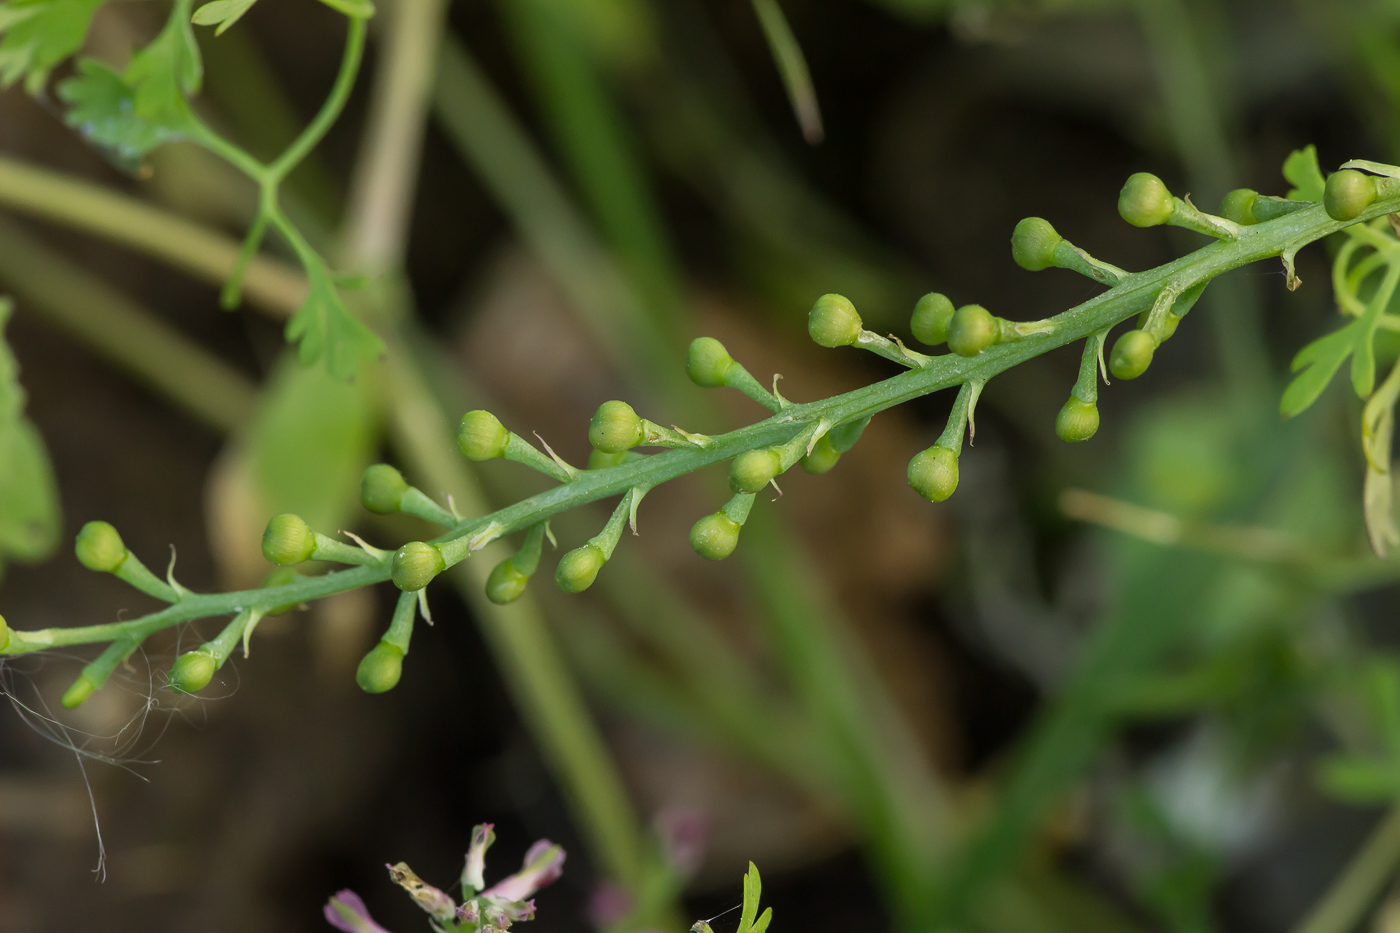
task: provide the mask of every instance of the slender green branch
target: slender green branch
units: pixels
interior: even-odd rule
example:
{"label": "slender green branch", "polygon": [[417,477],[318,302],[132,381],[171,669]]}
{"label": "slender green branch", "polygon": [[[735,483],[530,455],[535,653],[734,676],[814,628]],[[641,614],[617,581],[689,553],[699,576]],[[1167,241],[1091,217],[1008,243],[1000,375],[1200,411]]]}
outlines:
{"label": "slender green branch", "polygon": [[[1058,346],[1086,338],[1151,306],[1162,288],[1185,289],[1242,265],[1293,251],[1347,226],[1330,218],[1319,204],[1270,222],[1246,228],[1237,239],[1212,244],[1157,269],[1135,274],[1114,288],[1051,319],[1054,329],[1013,343],[997,345],[973,357],[946,355],[932,358],[924,367],[821,401],[793,405],[763,421],[713,438],[712,446],[687,450],[673,450],[600,470],[584,472],[570,482],[478,518],[465,520],[434,541],[440,545],[493,528],[497,535],[519,531],[559,513],[642,486],[649,488],[745,452],[782,444],[822,421],[837,423],[866,417],[910,400],[966,382],[981,382]],[[386,560],[374,565],[347,570],[269,590],[187,596],[159,613],[125,622],[78,628],[12,632],[3,653],[16,654],[55,646],[109,641],[131,630],[152,631],[186,621],[248,609],[269,609],[293,601],[311,599],[386,580],[390,571]],[[1400,209],[1400,195],[1374,203],[1352,223],[1362,222]]]}
{"label": "slender green branch", "polygon": [[363,53],[367,20],[351,16],[342,61],[331,91],[313,120],[276,160],[266,167],[263,177],[266,182],[279,183],[320,142],[343,110],[358,74]]}

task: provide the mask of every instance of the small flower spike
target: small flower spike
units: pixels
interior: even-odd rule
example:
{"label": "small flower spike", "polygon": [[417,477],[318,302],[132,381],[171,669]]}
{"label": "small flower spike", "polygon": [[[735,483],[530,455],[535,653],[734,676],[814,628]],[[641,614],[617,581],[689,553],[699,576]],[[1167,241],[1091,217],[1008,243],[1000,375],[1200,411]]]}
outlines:
{"label": "small flower spike", "polygon": [[1174,197],[1159,177],[1149,173],[1136,173],[1128,178],[1120,193],[1118,205],[1120,215],[1128,222],[1139,227],[1147,227],[1170,224],[1222,239],[1235,239],[1242,231],[1242,226],[1233,220],[1204,213],[1192,205],[1189,200]]}
{"label": "small flower spike", "polygon": [[634,516],[637,506],[647,490],[641,487],[633,487],[623,496],[603,530],[582,546],[566,553],[557,565],[555,578],[557,586],[564,592],[577,593],[588,589],[593,583],[597,575],[614,551],[620,539],[623,529]]}
{"label": "small flower spike", "polygon": [[271,518],[262,537],[262,553],[268,561],[279,566],[290,566],[314,559],[357,565],[378,563],[381,555],[362,545],[358,547],[335,540],[312,530],[303,519],[294,514],[286,513]]}
{"label": "small flower spike", "polygon": [[376,694],[386,692],[396,686],[401,677],[404,658],[407,654],[418,607],[418,601],[415,592],[402,592],[397,602],[390,626],[381,639],[362,659],[357,669],[356,680],[359,687],[367,693]]}
{"label": "small flower spike", "polygon": [[854,346],[871,351],[892,361],[911,368],[919,368],[928,362],[930,357],[907,349],[900,343],[864,329],[862,320],[850,300],[841,295],[827,294],[819,297],[808,314],[808,333],[818,345],[830,348]]}
{"label": "small flower spike", "polygon": [[1096,407],[1099,372],[1102,350],[1107,334],[1106,329],[1092,336],[1086,341],[1081,360],[1080,373],[1068,399],[1056,417],[1055,428],[1058,437],[1065,442],[1078,442],[1087,440],[1095,434],[1099,426],[1099,413]]}
{"label": "small flower spike", "polygon": [[920,298],[916,304],[911,317],[910,328],[915,339],[928,346],[937,346],[946,342],[950,323],[955,311],[953,304],[946,296],[940,293],[929,293]]}
{"label": "small flower spike", "polygon": [[107,522],[91,521],[83,526],[75,540],[75,555],[86,568],[93,571],[111,573],[129,585],[155,598],[172,603],[178,601],[178,595],[174,588],[157,577],[128,550],[115,528]]}
{"label": "small flower spike", "polygon": [[1352,221],[1376,200],[1378,191],[1375,178],[1354,169],[1344,169],[1332,174],[1326,181],[1323,203],[1326,211],[1335,221]]}
{"label": "small flower spike", "polygon": [[595,449],[610,455],[620,455],[637,446],[657,446],[675,449],[691,449],[709,447],[710,437],[667,428],[640,417],[630,405],[624,401],[614,400],[601,404],[590,421],[589,440]]}
{"label": "small flower spike", "polygon": [[731,555],[737,545],[740,532],[750,512],[755,496],[741,493],[733,497],[721,510],[701,518],[691,529],[689,540],[696,553],[709,560],[721,560]]}
{"label": "small flower spike", "polygon": [[486,584],[486,595],[493,603],[506,604],[518,599],[524,592],[532,575],[537,571],[546,530],[546,522],[540,522],[530,529],[522,546],[516,553],[502,561],[491,571]]}
{"label": "small flower spike", "polygon": [[1096,259],[1060,236],[1049,222],[1041,218],[1031,217],[1019,222],[1013,232],[1012,245],[1013,259],[1023,268],[1033,272],[1053,267],[1075,271],[1109,287],[1119,284],[1128,275],[1124,270]]}
{"label": "small flower spike", "polygon": [[934,502],[944,501],[955,492],[959,479],[959,457],[964,433],[970,422],[971,414],[983,385],[978,383],[964,383],[955,400],[943,433],[934,445],[915,455],[908,465],[907,478],[910,485],[920,496]]}
{"label": "small flower spike", "polygon": [[580,471],[555,457],[541,452],[522,437],[506,429],[495,415],[483,410],[475,410],[465,414],[461,420],[457,437],[458,450],[469,459],[477,462],[495,459],[504,459],[530,467],[563,483],[568,482]]}
{"label": "small flower spike", "polygon": [[416,488],[408,484],[400,472],[389,464],[373,464],[365,470],[361,485],[361,500],[366,509],[377,514],[408,514],[445,527],[453,527],[457,522],[457,517],[449,510],[441,506]]}
{"label": "small flower spike", "polygon": [[398,588],[406,592],[412,592],[423,589],[432,579],[445,570],[447,565],[442,553],[437,546],[425,542],[417,541],[405,544],[396,551],[392,560],[391,571],[391,579]]}
{"label": "small flower spike", "polygon": [[728,387],[739,391],[771,411],[779,411],[783,406],[781,400],[765,388],[740,364],[734,361],[722,343],[712,337],[701,337],[693,340],[689,347],[687,357],[687,374],[693,383],[703,388]]}

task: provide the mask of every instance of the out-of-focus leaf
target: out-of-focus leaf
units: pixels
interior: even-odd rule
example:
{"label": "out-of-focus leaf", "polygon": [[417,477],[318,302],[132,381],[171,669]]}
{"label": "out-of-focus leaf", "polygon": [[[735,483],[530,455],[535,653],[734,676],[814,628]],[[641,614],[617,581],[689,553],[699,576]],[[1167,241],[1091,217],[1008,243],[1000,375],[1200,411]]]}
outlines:
{"label": "out-of-focus leaf", "polygon": [[822,140],[824,133],[819,106],[808,66],[800,46],[776,0],[752,0],[753,6],[782,79],[795,115],[807,142],[814,145]]}
{"label": "out-of-focus leaf", "polygon": [[59,84],[58,95],[71,106],[65,120],[84,134],[90,141],[110,151],[120,161],[132,164],[158,145],[180,138],[193,127],[187,96],[199,92],[204,68],[188,17],[189,0],[178,5],[161,33],[147,46],[134,54],[125,72],[121,75],[92,59],[80,60],[77,74]]}
{"label": "out-of-focus leaf", "polygon": [[325,358],[327,372],[343,380],[353,377],[363,361],[381,355],[385,350],[382,340],[347,309],[330,275],[318,265],[308,267],[309,292],[306,300],[295,316],[289,320],[285,330],[286,340],[298,343],[298,357],[304,366],[310,366]]}
{"label": "out-of-focus leaf", "polygon": [[316,529],[330,534],[343,527],[356,509],[360,479],[378,444],[378,413],[374,380],[366,378],[348,382],[332,377],[322,369],[299,367],[289,360],[283,363],[272,378],[262,407],[249,432],[247,441],[254,480],[268,514],[295,511]]}
{"label": "out-of-focus leaf", "polygon": [[96,11],[106,0],[12,0],[0,6],[0,86],[8,87],[22,78],[29,93],[36,94],[42,90],[52,69],[76,53],[82,45]]}
{"label": "out-of-focus leaf", "polygon": [[254,4],[257,0],[213,0],[199,8],[192,17],[192,22],[197,25],[206,26],[216,26],[215,36],[221,35],[235,24]]}
{"label": "out-of-focus leaf", "polygon": [[39,432],[23,414],[25,394],[18,381],[18,366],[3,338],[3,329],[13,306],[6,300],[0,298],[0,559],[10,558],[22,561],[42,560],[57,546],[61,520],[57,488],[50,462]]}
{"label": "out-of-focus leaf", "polygon": [[357,19],[366,19],[372,17],[375,12],[375,8],[371,0],[320,0],[325,4],[345,16]]}
{"label": "out-of-focus leaf", "polygon": [[1389,761],[1339,756],[1324,760],[1318,767],[1316,776],[1319,785],[1324,792],[1338,799],[1354,803],[1375,803],[1390,800],[1400,795],[1400,765]]}
{"label": "out-of-focus leaf", "polygon": [[1283,166],[1283,175],[1294,187],[1286,194],[1289,199],[1297,200],[1320,201],[1323,197],[1325,186],[1325,179],[1320,168],[1315,146],[1309,145],[1303,149],[1292,152],[1287,158]]}

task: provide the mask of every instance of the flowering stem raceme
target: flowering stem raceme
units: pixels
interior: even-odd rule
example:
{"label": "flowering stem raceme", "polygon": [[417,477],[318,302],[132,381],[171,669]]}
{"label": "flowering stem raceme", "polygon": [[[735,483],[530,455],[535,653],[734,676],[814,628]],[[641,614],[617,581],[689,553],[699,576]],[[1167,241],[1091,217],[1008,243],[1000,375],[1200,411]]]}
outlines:
{"label": "flowering stem raceme", "polygon": [[[558,461],[512,456],[561,480],[558,486],[485,516],[453,521],[445,533],[429,542],[413,542],[392,555],[369,548],[354,548],[283,521],[280,530],[297,532],[286,553],[298,559],[314,557],[361,564],[317,577],[300,577],[272,588],[217,594],[199,594],[146,577],[132,581],[148,592],[173,601],[170,606],[137,619],[93,626],[8,632],[0,653],[19,654],[67,645],[112,642],[117,655],[157,631],[198,618],[266,612],[393,578],[411,591],[489,542],[506,535],[537,529],[553,515],[615,495],[625,496],[606,529],[578,551],[594,549],[606,559],[617,545],[624,525],[632,520],[643,491],[695,470],[752,452],[772,452],[778,473],[817,452],[819,442],[826,439],[836,453],[848,449],[872,414],[954,385],[964,387],[954,413],[958,438],[976,390],[995,375],[1058,346],[1086,338],[1091,342],[1073,397],[1088,403],[1092,391],[1088,379],[1108,328],[1128,318],[1156,308],[1145,328],[1160,328],[1165,313],[1180,307],[1216,275],[1261,259],[1282,256],[1290,270],[1297,249],[1334,232],[1400,210],[1400,194],[1387,188],[1345,221],[1334,220],[1320,203],[1296,209],[1265,223],[1231,227],[1220,241],[1154,270],[1128,274],[1101,295],[969,356],[950,354],[925,358],[908,371],[863,388],[815,402],[784,404],[766,420],[719,436],[648,437],[644,426],[640,442],[685,442],[685,446],[648,456],[628,453],[618,464],[594,470],[565,469]],[[387,475],[366,481],[366,504],[389,511],[397,495],[399,507],[445,523],[451,514]],[[834,317],[820,321],[833,345],[860,345],[861,325],[840,304]],[[486,423],[468,439],[474,452],[502,456],[514,435]],[[752,503],[746,489],[720,512],[726,519],[720,538],[736,537]],[[126,561],[124,546],[103,537],[95,542],[107,548],[91,559],[116,573]],[[535,530],[522,550],[520,576],[533,572],[541,530]],[[396,614],[396,622],[384,642],[406,648],[407,623]],[[723,556],[728,540],[705,541],[707,556]],[[708,384],[729,385],[728,370],[707,380]],[[938,318],[938,301],[922,304]],[[740,392],[754,387],[737,383]]]}

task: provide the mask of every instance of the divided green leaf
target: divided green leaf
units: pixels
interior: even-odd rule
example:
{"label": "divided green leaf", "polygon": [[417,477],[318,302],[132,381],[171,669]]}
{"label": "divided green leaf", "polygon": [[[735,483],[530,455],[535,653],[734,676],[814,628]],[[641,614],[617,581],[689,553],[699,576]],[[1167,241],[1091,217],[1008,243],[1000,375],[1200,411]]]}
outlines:
{"label": "divided green leaf", "polygon": [[1395,178],[1400,178],[1400,167],[1393,165],[1366,160],[1359,159],[1349,161],[1340,167],[1344,169],[1357,169],[1383,176]]}
{"label": "divided green leaf", "polygon": [[1291,370],[1299,373],[1284,391],[1280,405],[1281,413],[1286,417],[1297,415],[1313,404],[1348,357],[1352,356],[1351,378],[1354,391],[1362,398],[1369,396],[1374,388],[1375,378],[1374,339],[1379,320],[1396,288],[1397,270],[1392,270],[1369,303],[1364,314],[1341,329],[1316,340],[1301,349],[1292,361]]}
{"label": "divided green leaf", "polygon": [[192,22],[197,25],[206,26],[216,26],[215,36],[221,35],[235,24],[254,4],[257,0],[213,0],[199,8],[192,17]]}
{"label": "divided green leaf", "polygon": [[202,82],[202,60],[186,15],[190,2],[180,2],[163,30],[149,45],[134,54],[123,75],[90,58],[79,61],[78,74],[60,83],[57,94],[71,106],[65,121],[80,130],[91,142],[109,150],[120,162],[133,163],[164,142],[179,139],[194,126],[187,96],[198,92]]}
{"label": "divided green leaf", "polygon": [[764,933],[771,921],[772,915],[771,908],[765,910],[761,916],[757,916],[761,892],[761,881],[759,873],[754,863],[750,862],[744,881],[743,903],[740,920],[736,933]]}
{"label": "divided green leaf", "polygon": [[[18,381],[18,365],[0,335],[0,560],[11,558],[23,561],[35,561],[47,557],[57,545],[61,527],[61,516],[56,481],[40,433],[23,413],[25,394]],[[0,298],[0,332],[11,311],[10,303]]]}
{"label": "divided green leaf", "polygon": [[1303,149],[1292,152],[1285,161],[1283,168],[1283,176],[1295,187],[1286,194],[1289,200],[1321,201],[1323,197],[1325,188],[1325,179],[1320,168],[1315,146],[1310,144]]}
{"label": "divided green leaf", "polygon": [[352,377],[363,360],[381,355],[385,349],[383,343],[377,335],[349,312],[328,272],[316,263],[307,267],[309,291],[306,301],[286,325],[285,335],[288,342],[298,342],[298,356],[303,365],[312,365],[324,358],[330,375],[346,379]]}
{"label": "divided green leaf", "polygon": [[367,19],[373,16],[375,12],[375,8],[371,0],[322,0],[323,3],[345,16],[356,19]]}
{"label": "divided green leaf", "polygon": [[0,58],[0,87],[9,87],[23,78],[26,91],[36,95],[43,89],[53,68],[78,52],[85,39],[95,13],[106,0],[11,0],[0,4]]}

